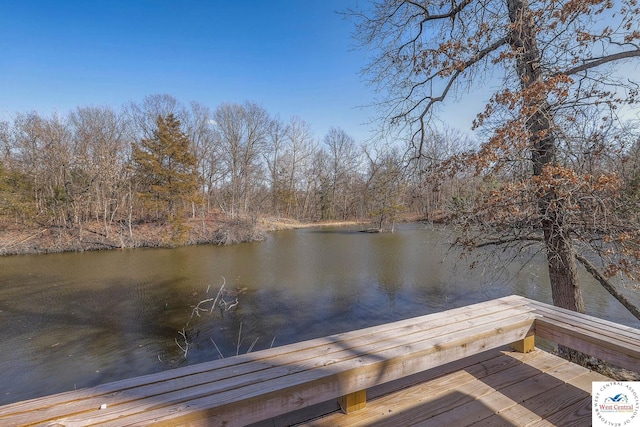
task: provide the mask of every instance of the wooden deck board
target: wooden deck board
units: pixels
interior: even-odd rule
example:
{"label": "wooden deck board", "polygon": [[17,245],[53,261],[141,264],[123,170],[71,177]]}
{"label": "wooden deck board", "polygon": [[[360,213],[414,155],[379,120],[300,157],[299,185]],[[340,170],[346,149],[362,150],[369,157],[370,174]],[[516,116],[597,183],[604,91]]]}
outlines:
{"label": "wooden deck board", "polygon": [[[514,359],[500,357],[501,353],[491,350],[434,368],[426,371],[373,387],[366,392],[369,400],[389,395],[398,390],[407,388],[450,374],[467,369],[468,373],[475,372],[479,375],[504,369],[518,362]],[[290,426],[316,418],[321,414],[328,414],[340,409],[336,401],[330,401],[319,405],[290,413],[262,422],[254,424],[250,427],[261,427]]]}
{"label": "wooden deck board", "polygon": [[[590,424],[590,407],[584,404],[590,400],[591,382],[609,379],[540,350],[524,353],[507,351],[504,346],[516,342],[533,341],[533,337],[556,338],[558,342],[623,365],[636,365],[640,359],[640,331],[608,322],[588,316],[570,313],[516,295],[447,311],[293,344],[227,359],[209,362],[91,388],[0,406],[0,425],[65,426],[187,425],[264,426],[292,425],[304,421],[307,426],[500,425]],[[349,414],[335,413],[323,418],[312,418],[338,410],[337,401],[343,396],[366,390],[367,407]]]}
{"label": "wooden deck board", "polygon": [[[625,336],[638,342],[637,329],[632,327],[585,314],[572,311],[559,307],[553,306],[534,300],[528,299],[528,306],[546,317],[560,319],[558,318],[567,317],[577,320],[586,324],[596,325],[598,330],[610,330],[614,331],[621,336]],[[519,307],[521,306],[521,301],[512,298],[509,303]]]}
{"label": "wooden deck board", "polygon": [[[396,371],[413,373],[442,364],[448,359],[462,358],[474,346],[481,348],[494,342],[497,333],[508,337],[511,330],[518,331],[530,322],[530,316],[526,311],[522,314],[496,312],[451,323],[451,318],[445,318],[443,324],[434,323],[414,325],[410,327],[411,344],[394,334],[377,334],[375,343],[368,342],[362,346],[354,346],[353,342],[332,347],[331,363],[326,363],[326,352],[323,348],[324,362],[319,366],[317,357],[300,360],[289,368],[279,366],[237,377],[237,383],[230,389],[222,389],[213,382],[160,394],[152,394],[153,400],[130,400],[104,412],[91,411],[85,414],[59,419],[65,425],[112,425],[117,426],[147,423],[173,425],[177,413],[184,413],[187,418],[194,408],[206,408],[212,395],[216,394],[217,409],[208,415],[214,423],[247,415],[254,394],[260,397],[260,403],[254,406],[263,408],[266,401],[276,414],[279,408],[296,406],[295,402],[300,401],[300,406],[321,402],[312,399],[325,390],[325,378],[334,377],[336,369],[341,372],[352,371],[349,375],[344,375],[341,386],[346,393],[361,387],[367,387],[397,376]],[[473,334],[476,329],[489,331],[482,339],[480,333],[476,342],[469,346],[463,345],[468,335]],[[272,400],[265,401],[265,387],[276,390]],[[429,339],[423,340],[421,334],[414,336],[426,328],[432,331]],[[285,395],[277,392],[283,385],[292,391]],[[224,412],[225,419],[218,419],[222,405],[226,405]],[[272,370],[282,371],[281,376],[266,372]],[[431,357],[415,358],[418,353]],[[299,385],[305,389],[299,392],[294,388]],[[127,419],[117,418],[119,414],[126,415]],[[517,339],[514,335],[504,343]],[[332,381],[327,387],[334,387],[336,383]],[[354,375],[356,371],[363,373],[359,376]],[[411,353],[414,357],[404,357]],[[182,406],[179,402],[189,402]],[[492,325],[489,329],[484,325]],[[368,373],[369,369],[375,376]]]}
{"label": "wooden deck board", "polygon": [[564,427],[582,427],[591,425],[591,410],[592,400],[590,395],[571,405],[566,407],[549,417],[527,425],[527,427],[557,426],[561,425]]}
{"label": "wooden deck board", "polygon": [[370,401],[365,409],[352,414],[334,413],[325,417],[298,425],[307,427],[339,426],[449,425],[454,426],[475,425],[496,426],[553,425],[559,422],[578,425],[590,425],[591,419],[590,407],[584,408],[585,399],[590,403],[590,381],[602,381],[608,378],[536,348],[534,352],[525,354],[501,351],[497,357]]}
{"label": "wooden deck board", "polygon": [[[301,402],[299,406],[308,405],[321,402],[314,399],[330,387],[335,387],[335,381],[327,382],[328,378],[336,378],[335,371],[345,372],[340,381],[343,393],[351,392],[359,388],[367,388],[399,376],[399,372],[409,374],[443,364],[448,360],[465,357],[466,353],[475,348],[485,348],[496,341],[497,333],[509,337],[510,328],[516,326],[520,329],[529,322],[530,317],[526,314],[509,318],[501,325],[495,317],[489,315],[488,322],[496,327],[484,337],[473,332],[477,328],[485,329],[485,326],[475,326],[461,330],[443,326],[443,333],[434,345],[433,339],[425,340],[418,340],[410,345],[393,345],[381,351],[374,345],[367,345],[362,353],[354,355],[353,348],[346,352],[350,357],[346,360],[339,360],[328,365],[312,366],[301,372],[284,376],[279,380],[257,382],[251,386],[231,390],[216,395],[217,402],[226,402],[225,417],[218,419],[218,412],[210,413],[210,422],[223,424],[228,420],[247,415],[248,407],[251,407],[253,393],[260,398],[261,403],[265,401],[264,387],[278,390],[284,385],[290,390],[289,394],[274,392],[274,398],[254,406],[264,408],[266,403],[274,414],[282,407],[293,407],[295,402]],[[136,410],[137,414],[126,418],[131,424],[146,423],[174,425],[176,411],[186,411],[198,406],[206,407],[209,399],[208,394],[189,401],[190,407],[165,406],[153,409],[138,405]],[[98,414],[90,417],[73,419],[80,425],[87,425],[93,423],[108,426],[124,426],[122,419],[104,423]],[[477,336],[477,340],[471,345],[463,344],[469,334]],[[125,411],[130,415],[133,409],[129,407]],[[503,343],[518,339],[514,336]],[[295,389],[298,385],[304,388],[300,391]],[[391,338],[390,344],[398,338]],[[420,353],[423,357],[415,357]]]}
{"label": "wooden deck board", "polygon": [[[229,359],[222,360],[113,383],[78,392],[66,393],[0,407],[0,422],[12,425],[19,425],[39,419],[43,422],[61,417],[70,424],[76,422],[81,425],[103,421],[114,412],[131,415],[137,413],[143,418],[162,416],[163,412],[172,415],[176,407],[163,407],[163,402],[174,405],[189,399],[197,406],[199,398],[205,399],[216,392],[218,399],[233,402],[247,397],[252,384],[258,393],[264,387],[263,380],[281,377],[289,384],[292,380],[291,375],[297,373],[301,382],[312,380],[318,371],[322,375],[330,373],[333,367],[344,365],[361,366],[362,360],[387,360],[390,354],[401,355],[421,348],[421,336],[429,336],[432,342],[425,342],[425,349],[429,349],[435,338],[438,348],[450,348],[452,342],[458,337],[462,338],[471,330],[496,323],[497,333],[502,333],[500,321],[508,331],[511,321],[519,319],[527,320],[530,316],[526,303],[520,297],[510,297],[500,300],[489,301],[448,311],[308,341]],[[102,404],[106,404],[110,411],[95,412]],[[228,390],[230,378],[235,378],[232,388]],[[142,401],[153,396],[153,403]],[[226,379],[219,387],[218,378]],[[317,366],[318,360],[322,360],[323,366]]]}

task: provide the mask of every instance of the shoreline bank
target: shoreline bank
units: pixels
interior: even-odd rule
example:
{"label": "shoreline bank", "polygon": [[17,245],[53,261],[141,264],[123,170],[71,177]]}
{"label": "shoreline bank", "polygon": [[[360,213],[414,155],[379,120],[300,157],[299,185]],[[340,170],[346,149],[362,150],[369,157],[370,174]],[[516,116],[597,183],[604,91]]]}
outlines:
{"label": "shoreline bank", "polygon": [[31,227],[9,224],[0,224],[0,256],[45,254],[53,253],[132,249],[139,248],[168,248],[203,244],[226,245],[264,240],[266,233],[281,230],[328,226],[344,226],[366,224],[366,221],[341,221],[303,222],[286,219],[261,218],[254,221],[247,219],[238,220],[216,219],[191,219],[185,222],[185,228],[181,230],[179,236],[171,224],[150,222],[134,224],[131,228],[113,224],[109,227],[105,227],[98,223],[86,224],[82,227],[50,227],[39,225]]}

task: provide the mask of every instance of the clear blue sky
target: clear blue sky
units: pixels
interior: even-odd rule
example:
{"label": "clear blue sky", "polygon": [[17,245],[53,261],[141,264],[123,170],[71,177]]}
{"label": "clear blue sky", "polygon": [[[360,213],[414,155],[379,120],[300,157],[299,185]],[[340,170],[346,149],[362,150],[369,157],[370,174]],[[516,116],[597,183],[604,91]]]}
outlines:
{"label": "clear blue sky", "polygon": [[128,101],[141,101],[147,94],[168,93],[184,103],[197,101],[214,109],[222,102],[254,101],[286,120],[294,114],[310,122],[318,138],[322,138],[330,126],[340,126],[362,143],[369,134],[366,122],[373,112],[357,108],[371,102],[373,95],[357,75],[364,62],[364,53],[353,50],[352,23],[335,12],[358,5],[358,0],[227,0],[195,1],[163,0],[62,0],[58,1],[0,0],[0,118],[19,112],[34,110],[47,115],[55,111],[64,114],[79,106],[108,105],[118,109]]}

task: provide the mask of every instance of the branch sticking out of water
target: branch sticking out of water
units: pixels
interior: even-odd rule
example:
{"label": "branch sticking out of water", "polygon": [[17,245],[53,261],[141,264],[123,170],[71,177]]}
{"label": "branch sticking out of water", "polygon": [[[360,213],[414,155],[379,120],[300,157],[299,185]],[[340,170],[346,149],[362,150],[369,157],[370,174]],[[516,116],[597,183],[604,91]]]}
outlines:
{"label": "branch sticking out of water", "polygon": [[[190,317],[185,326],[185,327],[189,325],[194,316],[200,317],[200,312],[207,312],[211,314],[216,306],[218,300],[224,289],[226,282],[225,278],[223,276],[223,282],[215,298],[209,298],[202,300],[193,308],[192,313]],[[207,303],[213,301],[210,309],[201,308],[201,305]],[[210,285],[208,285],[206,293],[208,294],[209,288],[210,290]],[[237,298],[236,303],[237,305]]]}
{"label": "branch sticking out of water", "polygon": [[239,351],[241,342],[242,326],[243,325],[241,321],[238,334],[237,347],[236,355],[239,355]]}
{"label": "branch sticking out of water", "polygon": [[252,343],[248,349],[246,353],[249,354],[253,349],[258,340],[258,337],[256,337],[254,341]]}
{"label": "branch sticking out of water", "polygon": [[184,347],[180,344],[177,338],[175,338],[175,342],[178,347],[183,351],[183,357],[186,359],[189,348],[189,345],[185,331],[183,327],[182,331],[178,331],[178,333],[183,339],[184,343]]}
{"label": "branch sticking out of water", "polygon": [[225,307],[226,312],[227,311],[234,307],[238,305],[239,301],[236,297],[235,301],[231,302],[228,302],[223,299],[221,299],[220,305]]}
{"label": "branch sticking out of water", "polygon": [[226,283],[226,280],[223,275],[222,280],[223,278],[223,282],[217,294],[209,312],[211,314],[216,306],[216,304],[223,291],[224,287]]}
{"label": "branch sticking out of water", "polygon": [[221,352],[217,345],[213,339],[214,338],[210,338],[211,341],[215,347],[218,353],[220,358],[223,359],[224,357],[224,356]]}
{"label": "branch sticking out of water", "polygon": [[[238,289],[225,295],[225,288],[226,280],[222,276],[222,283],[215,297],[203,299],[196,304],[192,310],[191,315],[182,330],[177,332],[179,337],[174,339],[177,346],[182,351],[182,357],[186,359],[190,348],[189,337],[194,341],[199,333],[191,333],[187,334],[186,330],[196,317],[202,317],[201,314],[207,313],[212,315],[215,308],[219,307],[222,313],[230,310],[239,304],[239,299],[235,296],[239,293],[242,292],[247,288]],[[237,338],[236,349],[236,355],[240,355],[243,339],[242,335],[243,331],[243,323],[240,322]],[[212,337],[210,340],[214,346],[218,354],[219,358],[224,358],[224,355]],[[259,339],[257,336],[252,342],[246,352],[247,354],[253,351]],[[274,336],[271,342],[270,348],[273,347],[276,337]],[[208,296],[211,289],[210,284],[205,292]],[[232,298],[229,302],[225,300],[225,296]],[[206,306],[211,303],[210,307]]]}

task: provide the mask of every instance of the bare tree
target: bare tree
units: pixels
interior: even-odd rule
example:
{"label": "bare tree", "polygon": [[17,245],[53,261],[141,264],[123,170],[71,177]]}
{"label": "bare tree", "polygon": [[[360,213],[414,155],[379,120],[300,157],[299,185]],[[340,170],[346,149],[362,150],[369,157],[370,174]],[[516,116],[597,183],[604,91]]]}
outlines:
{"label": "bare tree", "polygon": [[111,231],[111,226],[117,215],[124,214],[121,210],[125,200],[127,184],[126,165],[128,148],[124,136],[125,124],[115,111],[107,107],[80,107],[69,114],[73,143],[73,155],[78,172],[84,177],[84,183],[89,191],[78,203],[82,203],[83,217],[102,221],[104,234],[108,238]]}
{"label": "bare tree", "polygon": [[159,116],[166,117],[170,114],[182,122],[187,122],[188,113],[185,107],[175,98],[168,94],[154,94],[146,96],[141,102],[131,102],[124,106],[124,115],[127,117],[129,125],[130,139],[134,140],[142,138],[152,138],[155,130],[157,129],[157,120]]}
{"label": "bare tree", "polygon": [[243,104],[223,104],[214,111],[214,119],[216,124],[215,133],[225,171],[227,177],[228,197],[224,199],[223,207],[230,217],[237,218],[241,213],[248,214],[254,190],[262,179],[263,170],[261,161],[267,138],[271,121],[267,112],[264,108],[254,103],[247,102]]}
{"label": "bare tree", "polygon": [[584,174],[573,168],[559,152],[575,133],[576,116],[587,111],[600,121],[617,120],[618,107],[634,104],[638,98],[638,83],[615,71],[627,61],[640,56],[639,10],[635,0],[607,1],[556,1],[518,0],[425,2],[379,0],[365,13],[354,12],[359,38],[363,44],[373,48],[374,57],[365,72],[384,95],[383,119],[386,130],[403,130],[411,133],[417,156],[421,155],[430,122],[443,101],[459,98],[469,89],[483,84],[500,85],[474,123],[477,128],[484,127],[487,137],[476,153],[451,158],[442,167],[452,171],[464,164],[473,164],[478,175],[496,178],[495,184],[482,189],[474,209],[462,212],[461,222],[481,226],[483,241],[474,236],[464,240],[468,245],[542,243],[547,257],[554,304],[577,311],[585,311],[577,270],[577,259],[584,264],[586,258],[575,251],[600,253],[605,271],[632,274],[638,269],[637,233],[629,233],[635,226],[617,211],[619,182],[615,173]]}
{"label": "bare tree", "polygon": [[405,195],[407,187],[405,177],[406,170],[403,166],[405,162],[398,148],[385,146],[373,148],[363,147],[369,163],[366,190],[368,202],[368,210],[370,215],[377,218],[379,232],[386,231],[394,232],[396,223],[400,214],[406,210],[406,200]]}
{"label": "bare tree", "polygon": [[67,124],[60,116],[56,115],[46,118],[34,112],[16,115],[14,122],[11,149],[18,166],[30,178],[36,210],[40,218],[53,225],[62,226],[67,226],[78,219],[73,213],[72,204],[79,190],[75,186],[78,182],[78,177],[72,154],[71,136]]}
{"label": "bare tree", "polygon": [[9,121],[1,120],[0,123],[0,158],[5,162],[10,162],[12,157],[10,139],[10,125]]}
{"label": "bare tree", "polygon": [[31,180],[28,174],[21,168],[17,158],[14,143],[12,136],[12,127],[8,121],[0,121],[0,215],[10,219],[17,224],[22,224],[29,223],[33,220],[34,214],[33,192],[31,186]]}
{"label": "bare tree", "polygon": [[351,189],[354,188],[356,174],[360,168],[360,153],[354,139],[350,136],[341,128],[331,127],[324,139],[324,143],[326,147],[329,165],[328,188],[327,197],[329,211],[327,217],[331,219],[345,219],[349,217],[352,212],[350,210],[352,199]]}
{"label": "bare tree", "polygon": [[308,174],[316,146],[310,124],[299,117],[293,115],[287,124],[279,119],[274,119],[271,126],[268,146],[265,152],[265,158],[269,171],[269,184],[271,192],[271,208],[276,215],[301,219],[305,214],[311,199],[310,190],[312,179]]}
{"label": "bare tree", "polygon": [[474,181],[473,171],[459,169],[453,176],[443,176],[440,172],[443,163],[452,156],[466,152],[472,149],[475,144],[471,137],[458,130],[448,127],[441,130],[429,129],[421,146],[421,152],[409,163],[409,172],[407,178],[411,183],[412,203],[414,211],[420,212],[426,220],[440,221],[445,219],[448,212],[466,204],[473,199],[473,185],[469,185]]}
{"label": "bare tree", "polygon": [[270,191],[270,208],[272,213],[279,217],[283,214],[282,199],[282,190],[284,178],[284,169],[283,162],[284,152],[286,148],[286,141],[285,136],[287,131],[287,127],[279,117],[275,117],[270,124],[268,135],[267,148],[263,153],[268,170],[269,175],[268,180]]}
{"label": "bare tree", "polygon": [[288,142],[288,148],[284,155],[286,179],[286,183],[285,190],[287,195],[286,212],[287,216],[300,219],[307,199],[305,193],[309,186],[307,180],[305,171],[308,170],[310,162],[316,147],[310,123],[305,121],[299,117],[293,116],[290,120],[287,127],[286,138]]}
{"label": "bare tree", "polygon": [[[214,186],[215,177],[221,167],[215,142],[213,114],[208,107],[193,101],[190,105],[191,108],[184,124],[186,132],[193,144],[192,151],[196,157],[197,163],[197,169],[201,179],[200,185],[201,199],[200,214],[203,220],[211,207],[211,196]],[[195,202],[192,211],[192,217],[196,216]]]}

